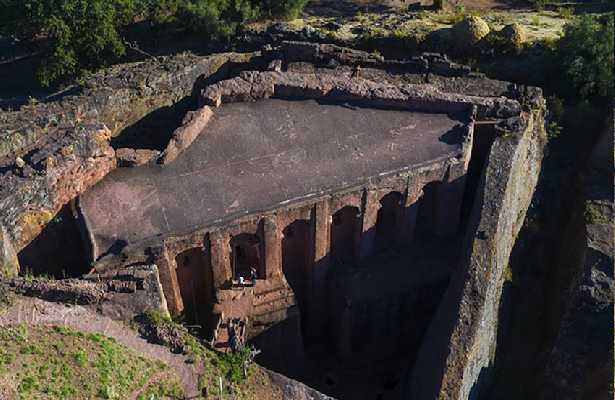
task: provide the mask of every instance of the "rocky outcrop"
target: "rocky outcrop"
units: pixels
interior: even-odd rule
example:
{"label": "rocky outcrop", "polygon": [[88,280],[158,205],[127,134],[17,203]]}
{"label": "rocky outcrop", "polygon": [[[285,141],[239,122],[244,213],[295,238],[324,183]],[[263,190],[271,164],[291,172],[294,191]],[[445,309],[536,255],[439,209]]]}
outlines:
{"label": "rocky outcrop", "polygon": [[[97,182],[118,165],[115,154],[110,144],[110,139],[152,111],[163,109],[191,96],[203,79],[225,68],[229,61],[248,61],[253,54],[224,53],[207,57],[199,57],[188,54],[152,61],[121,66],[99,72],[83,86],[74,88],[46,102],[26,105],[17,111],[0,111],[0,180],[4,183],[0,189],[0,220],[15,251],[18,252],[29,243],[67,202]],[[135,163],[142,161],[141,154],[135,151]],[[131,157],[122,157],[121,164]]]}
{"label": "rocky outcrop", "polygon": [[120,320],[126,320],[152,309],[166,311],[166,305],[158,277],[158,270],[156,266],[147,266],[129,267],[102,274],[95,274],[87,275],[80,279],[64,279],[58,280],[42,278],[14,278],[9,284],[16,293],[49,301],[94,306],[105,315]]}
{"label": "rocky outcrop", "polygon": [[272,371],[267,370],[273,384],[279,386],[282,390],[283,396],[283,400],[334,400],[333,398],[323,394],[314,389],[311,388],[302,383]]}
{"label": "rocky outcrop", "polygon": [[156,150],[142,149],[124,148],[120,148],[116,150],[116,154],[117,162],[119,167],[133,167],[146,164],[155,160],[160,156],[160,152]]}
{"label": "rocky outcrop", "polygon": [[[426,339],[415,365],[411,381],[412,399],[461,399],[476,398],[482,387],[490,378],[490,369],[495,353],[499,306],[505,270],[518,233],[523,223],[539,175],[545,139],[543,108],[538,108],[529,113],[524,113],[518,118],[508,120],[493,143],[473,208],[467,240],[467,254],[464,256],[426,335]],[[441,376],[435,371],[442,371]]]}
{"label": "rocky outcrop", "polygon": [[14,277],[18,274],[19,270],[19,264],[16,253],[13,247],[10,237],[8,237],[7,233],[4,227],[0,225],[0,280],[7,279]]}
{"label": "rocky outcrop", "polygon": [[579,232],[580,243],[566,243],[562,246],[578,247],[580,256],[576,258],[570,283],[561,295],[565,299],[564,310],[552,348],[548,351],[544,375],[541,379],[541,400],[556,397],[562,399],[613,399],[613,299],[615,288],[613,269],[614,252],[613,243],[614,234],[613,223],[615,212],[613,204],[613,124],[612,117],[595,147],[589,161],[584,179],[585,204],[584,227],[575,224],[567,228]]}

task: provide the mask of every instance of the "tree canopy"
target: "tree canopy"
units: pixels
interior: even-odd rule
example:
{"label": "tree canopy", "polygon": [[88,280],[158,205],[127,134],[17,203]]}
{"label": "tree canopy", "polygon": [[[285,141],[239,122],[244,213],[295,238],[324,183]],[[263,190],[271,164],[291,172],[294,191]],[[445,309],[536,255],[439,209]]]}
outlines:
{"label": "tree canopy", "polygon": [[115,62],[126,53],[124,34],[127,28],[137,22],[149,21],[152,26],[172,24],[184,31],[202,34],[204,40],[228,38],[244,23],[267,17],[291,18],[298,16],[308,0],[0,0],[0,35],[11,36],[23,41],[44,43],[42,63],[38,71],[39,82],[47,86]]}
{"label": "tree canopy", "polygon": [[560,86],[567,89],[565,94],[569,97],[598,98],[609,100],[614,96],[613,82],[614,46],[613,40],[614,34],[614,18],[612,13],[602,16],[582,15],[566,25],[564,35],[557,45],[558,64],[562,70]]}

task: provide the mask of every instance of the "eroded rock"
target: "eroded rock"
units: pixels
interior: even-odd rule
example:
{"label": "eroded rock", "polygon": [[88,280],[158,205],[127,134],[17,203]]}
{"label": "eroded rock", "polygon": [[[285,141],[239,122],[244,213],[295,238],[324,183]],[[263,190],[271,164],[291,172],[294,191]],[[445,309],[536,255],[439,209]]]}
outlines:
{"label": "eroded rock", "polygon": [[158,161],[161,164],[166,164],[173,161],[179,154],[192,144],[192,143],[205,128],[212,115],[211,107],[205,106],[196,111],[189,111],[183,121],[182,126],[175,131],[169,143],[164,151],[161,155]]}

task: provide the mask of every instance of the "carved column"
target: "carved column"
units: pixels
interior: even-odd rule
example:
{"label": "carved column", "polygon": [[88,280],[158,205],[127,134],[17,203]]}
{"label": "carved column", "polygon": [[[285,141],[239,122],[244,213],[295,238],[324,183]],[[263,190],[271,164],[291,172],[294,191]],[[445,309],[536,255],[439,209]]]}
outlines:
{"label": "carved column", "polygon": [[274,218],[272,217],[268,217],[264,219],[264,238],[265,260],[265,269],[266,277],[270,278],[282,275],[282,270],[281,259],[282,255],[281,240],[281,236]]}
{"label": "carved column", "polygon": [[398,238],[402,244],[409,245],[413,242],[416,236],[416,224],[419,206],[420,202],[419,201],[422,195],[422,184],[420,180],[416,178],[411,178],[409,181],[401,215],[401,222],[399,225],[400,232]]}
{"label": "carved column", "polygon": [[170,257],[165,247],[156,261],[158,268],[160,281],[166,301],[168,309],[171,315],[177,315],[183,311],[184,307],[179,286],[177,279],[176,266],[175,260]]}
{"label": "carved column", "polygon": [[224,284],[232,279],[232,272],[230,258],[230,246],[229,241],[230,239],[228,233],[224,230],[220,231],[210,232],[211,263],[213,278],[213,285],[215,290],[217,290],[224,286]]}
{"label": "carved column", "polygon": [[359,260],[362,260],[374,254],[376,245],[376,226],[379,208],[380,208],[379,199],[379,193],[376,191],[372,191],[366,190],[364,194],[362,217],[361,236],[359,250]]}

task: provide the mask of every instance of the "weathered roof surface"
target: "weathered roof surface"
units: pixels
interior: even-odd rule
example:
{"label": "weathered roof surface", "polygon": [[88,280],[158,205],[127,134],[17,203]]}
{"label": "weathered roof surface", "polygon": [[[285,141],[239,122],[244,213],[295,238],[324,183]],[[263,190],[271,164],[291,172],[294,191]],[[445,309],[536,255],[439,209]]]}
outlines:
{"label": "weathered roof surface", "polygon": [[366,182],[370,177],[427,164],[438,159],[460,155],[463,150],[463,122],[445,114],[428,114],[403,111],[320,104],[312,100],[293,101],[269,99],[257,102],[227,104],[216,110],[210,122],[198,139],[172,163],[163,166],[157,165],[118,169],[109,174],[105,179],[81,196],[80,205],[96,244],[98,256],[106,251],[116,241],[131,244],[154,236],[187,231],[232,219],[240,215],[268,210],[284,204]]}

